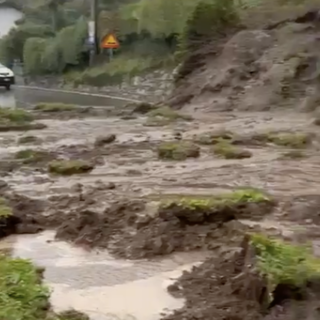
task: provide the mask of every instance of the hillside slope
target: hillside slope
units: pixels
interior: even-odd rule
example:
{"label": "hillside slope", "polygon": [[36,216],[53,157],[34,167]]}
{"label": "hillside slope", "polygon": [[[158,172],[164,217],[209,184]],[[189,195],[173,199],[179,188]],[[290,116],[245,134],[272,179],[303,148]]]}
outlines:
{"label": "hillside slope", "polygon": [[247,110],[260,111],[290,107],[298,110],[309,111],[316,109],[320,101],[319,78],[320,70],[318,66],[320,61],[320,19],[316,10],[303,15],[298,18],[284,21],[260,30],[242,30],[227,39],[218,47],[217,43],[208,44],[194,53],[182,68],[185,71],[189,62],[189,74],[179,80],[169,104],[176,108],[200,109],[204,111],[226,111],[236,110],[243,111]]}

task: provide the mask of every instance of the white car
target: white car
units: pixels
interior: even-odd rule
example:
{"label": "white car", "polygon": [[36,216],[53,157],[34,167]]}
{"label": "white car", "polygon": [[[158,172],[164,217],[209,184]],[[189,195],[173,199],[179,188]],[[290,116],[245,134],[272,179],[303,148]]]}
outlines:
{"label": "white car", "polygon": [[15,77],[13,71],[1,64],[0,65],[0,86],[2,86],[6,88],[8,90],[10,90],[11,86],[11,85],[15,84]]}

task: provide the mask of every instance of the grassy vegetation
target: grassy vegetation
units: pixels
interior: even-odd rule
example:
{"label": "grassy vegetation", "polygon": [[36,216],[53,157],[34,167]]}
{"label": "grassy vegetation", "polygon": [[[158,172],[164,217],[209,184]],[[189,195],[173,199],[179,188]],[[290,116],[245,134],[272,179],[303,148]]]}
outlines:
{"label": "grassy vegetation", "polygon": [[224,207],[232,206],[237,204],[252,203],[266,202],[271,201],[270,197],[269,197],[260,191],[253,189],[244,189],[240,190],[237,190],[231,193],[227,193],[215,196],[207,197],[198,197],[194,196],[186,197],[177,197],[176,199],[162,200],[160,206],[164,208],[171,206],[174,204],[181,207],[186,209],[197,210],[218,209]]}
{"label": "grassy vegetation", "polygon": [[232,145],[232,144],[227,141],[219,141],[218,143],[213,146],[213,150],[216,155],[222,157],[226,159],[243,159],[252,157],[252,153],[249,151]]}
{"label": "grassy vegetation", "polygon": [[258,267],[261,273],[267,277],[271,285],[274,286],[280,283],[293,284],[299,286],[305,284],[308,279],[316,278],[320,278],[320,259],[315,258],[312,253],[312,249],[305,246],[299,246],[286,243],[280,240],[272,239],[264,235],[258,234],[251,235],[251,243],[257,249]]}
{"label": "grassy vegetation", "polygon": [[50,310],[49,299],[49,290],[46,286],[42,284],[41,277],[42,270],[34,266],[30,261],[21,259],[14,259],[0,254],[0,306],[0,319],[11,320],[15,320],[19,319],[24,320],[37,320],[41,319],[46,320],[88,320],[88,317],[75,311],[67,311],[59,314],[55,314]]}
{"label": "grassy vegetation", "polygon": [[180,114],[182,113],[177,112],[169,107],[163,106],[165,107],[160,107],[152,110],[146,113],[147,115],[147,120],[145,124],[147,126],[160,126],[167,125],[171,123],[179,120],[186,121],[191,121],[192,117],[188,115]]}
{"label": "grassy vegetation", "polygon": [[233,132],[222,130],[221,131],[211,132],[207,132],[199,135],[195,137],[195,142],[196,142],[202,145],[214,145],[220,142],[224,142],[224,141],[228,142],[232,142],[235,136]]}
{"label": "grassy vegetation", "polygon": [[18,140],[18,144],[27,144],[38,143],[42,140],[35,136],[31,136],[31,135],[29,136],[24,136],[19,138]]}
{"label": "grassy vegetation", "polygon": [[34,119],[31,113],[28,112],[24,110],[18,109],[4,108],[0,108],[0,124],[3,123],[8,123],[8,122],[20,124],[21,123],[32,122]]}
{"label": "grassy vegetation", "polygon": [[49,163],[48,168],[49,172],[61,175],[69,175],[85,173],[90,171],[93,170],[94,166],[90,163],[86,161],[78,160],[54,160]]}
{"label": "grassy vegetation", "polygon": [[311,138],[308,134],[304,133],[293,133],[290,132],[286,133],[270,133],[266,135],[266,139],[270,142],[280,146],[295,148],[303,148],[307,146],[311,142]]}
{"label": "grassy vegetation", "polygon": [[15,158],[18,160],[20,160],[24,163],[27,164],[36,163],[44,160],[49,158],[50,156],[50,154],[48,152],[35,150],[31,149],[27,149],[19,151],[15,154]]}
{"label": "grassy vegetation", "polygon": [[19,131],[32,130],[43,129],[47,126],[43,125],[45,124],[33,123],[34,118],[33,118],[32,114],[24,110],[19,109],[1,108],[0,109],[0,132],[11,131]]}
{"label": "grassy vegetation", "polygon": [[172,121],[180,120],[191,121],[192,119],[192,117],[188,115],[182,114],[178,112],[177,112],[169,107],[165,106],[163,106],[150,111],[147,114],[147,116],[152,118],[159,117],[165,118]]}
{"label": "grassy vegetation", "polygon": [[188,142],[184,142],[183,141],[179,142],[165,142],[158,146],[158,156],[160,159],[173,160],[184,160],[188,158],[196,158],[200,156],[200,148],[196,145]]}
{"label": "grassy vegetation", "polygon": [[7,204],[7,202],[4,198],[0,198],[0,219],[2,218],[6,218],[12,215],[12,211],[11,206],[10,208]]}
{"label": "grassy vegetation", "polygon": [[21,319],[30,320],[45,319],[47,314],[49,293],[48,288],[41,284],[40,278],[36,268],[28,261],[20,259],[13,259],[0,255],[0,306],[0,319],[12,320]]}
{"label": "grassy vegetation", "polygon": [[289,151],[285,153],[281,156],[281,159],[302,159],[306,157],[305,153],[300,150],[291,150],[293,151]]}
{"label": "grassy vegetation", "polygon": [[35,110],[43,112],[56,112],[73,111],[77,109],[77,106],[72,104],[56,103],[39,103],[34,107],[34,111]]}

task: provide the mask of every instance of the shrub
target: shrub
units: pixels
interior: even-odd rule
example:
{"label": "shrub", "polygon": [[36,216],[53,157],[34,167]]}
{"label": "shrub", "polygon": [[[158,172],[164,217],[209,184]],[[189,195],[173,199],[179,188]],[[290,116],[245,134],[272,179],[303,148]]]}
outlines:
{"label": "shrub", "polygon": [[55,112],[72,111],[78,108],[77,107],[76,105],[60,103],[38,103],[34,108],[34,110],[37,110],[43,112]]}
{"label": "shrub", "polygon": [[158,156],[160,159],[175,160],[184,160],[188,158],[196,158],[200,156],[200,148],[196,145],[191,143],[185,142],[166,142],[161,144],[158,148]]}
{"label": "shrub", "polygon": [[253,234],[251,237],[251,243],[257,249],[258,267],[261,273],[267,277],[271,285],[275,286],[280,283],[291,284],[298,286],[305,284],[307,280],[314,278],[319,278],[320,274],[320,260],[316,258],[312,255],[312,249],[305,246],[294,245],[259,234]]}
{"label": "shrub", "polygon": [[4,108],[0,108],[0,123],[3,122],[22,123],[30,122],[34,120],[32,115],[31,113],[21,109],[14,109]]}
{"label": "shrub", "polygon": [[39,75],[44,73],[44,68],[42,62],[42,58],[47,42],[45,39],[39,38],[28,38],[24,46],[23,56],[25,72],[30,75]]}
{"label": "shrub", "polygon": [[50,162],[48,168],[49,172],[58,174],[63,175],[70,175],[84,173],[91,171],[94,167],[93,165],[86,161],[78,160],[55,160]]}
{"label": "shrub", "polygon": [[250,151],[242,149],[242,148],[234,146],[228,142],[226,141],[221,141],[212,147],[215,154],[222,157],[226,159],[243,159],[252,157],[252,153]]}

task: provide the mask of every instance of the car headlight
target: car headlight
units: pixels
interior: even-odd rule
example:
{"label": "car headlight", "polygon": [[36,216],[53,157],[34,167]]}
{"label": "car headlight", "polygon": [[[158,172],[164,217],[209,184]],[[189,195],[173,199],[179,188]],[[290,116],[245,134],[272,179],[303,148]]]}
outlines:
{"label": "car headlight", "polygon": [[11,71],[8,71],[8,75],[9,77],[13,77],[14,75],[15,74]]}

